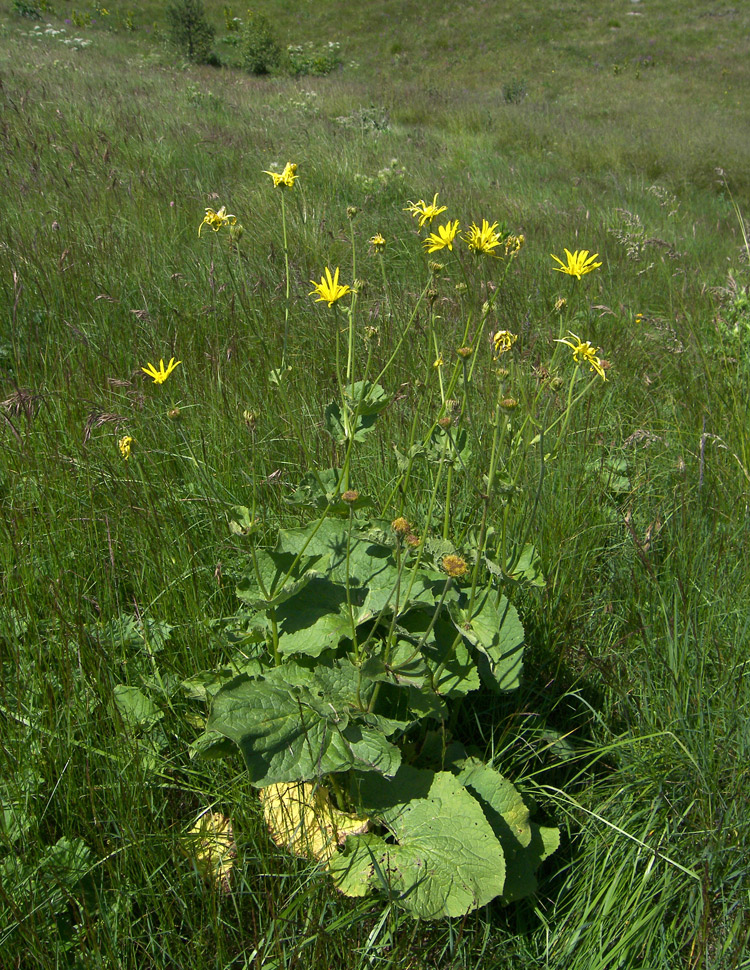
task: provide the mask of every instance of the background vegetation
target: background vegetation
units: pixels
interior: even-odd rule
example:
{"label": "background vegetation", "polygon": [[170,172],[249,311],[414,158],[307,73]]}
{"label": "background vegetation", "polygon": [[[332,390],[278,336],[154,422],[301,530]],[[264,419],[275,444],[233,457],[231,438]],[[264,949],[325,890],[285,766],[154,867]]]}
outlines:
{"label": "background vegetation", "polygon": [[[0,249],[0,663],[0,967],[191,967],[616,968],[749,967],[748,655],[750,574],[746,554],[750,479],[748,249],[741,213],[750,211],[748,14],[740,4],[684,2],[429,3],[262,3],[282,47],[340,44],[340,66],[326,77],[243,74],[230,22],[247,11],[206,3],[219,67],[184,64],[169,47],[162,4],[78,6],[55,3],[0,3],[0,132],[4,178]],[[512,698],[464,711],[464,730],[562,830],[562,849],[544,865],[536,898],[433,924],[413,923],[381,901],[344,901],[316,871],[271,846],[241,762],[203,762],[190,756],[203,717],[179,684],[232,654],[225,622],[238,609],[234,589],[247,549],[226,527],[230,506],[248,505],[255,480],[268,528],[301,521],[283,502],[312,464],[327,468],[338,456],[321,423],[334,385],[330,318],[307,297],[326,263],[351,280],[346,206],[359,207],[354,227],[371,321],[387,339],[378,263],[365,240],[383,231],[395,321],[424,285],[425,258],[404,205],[437,192],[453,218],[502,220],[527,240],[498,302],[501,323],[520,335],[516,357],[528,375],[554,380],[555,300],[573,293],[548,256],[566,247],[598,251],[605,265],[583,281],[585,332],[611,364],[607,380],[572,419],[567,445],[546,478],[532,530],[548,582],[543,592],[514,595],[528,634],[523,687]],[[404,439],[419,395],[434,393],[433,352],[424,329],[392,381],[384,431],[356,468],[358,489],[385,503],[395,472],[390,443]],[[230,894],[204,883],[184,848],[186,831],[208,806],[232,816],[238,852]],[[296,161],[300,180],[287,204],[291,280],[289,374],[283,392],[268,380],[282,353],[285,285],[278,200],[262,170]],[[235,250],[223,235],[196,231],[206,207],[223,205],[245,225]],[[462,325],[456,295],[445,289],[439,303],[446,355]],[[183,363],[162,388],[143,378],[141,365],[174,355]],[[405,512],[419,520],[428,482],[407,494]],[[125,463],[116,443],[127,432],[137,439]],[[486,409],[474,421],[488,421],[493,377],[486,369]]]}

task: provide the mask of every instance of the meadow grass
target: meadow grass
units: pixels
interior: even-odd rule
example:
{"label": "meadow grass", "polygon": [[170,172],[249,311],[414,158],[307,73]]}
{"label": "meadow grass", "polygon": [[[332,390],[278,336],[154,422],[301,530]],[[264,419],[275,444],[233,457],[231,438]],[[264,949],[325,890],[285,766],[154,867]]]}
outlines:
{"label": "meadow grass", "polygon": [[[112,8],[92,26],[65,25],[70,5],[59,3],[43,20],[66,34],[29,37],[35,23],[0,4],[0,131],[5,179],[0,237],[0,510],[0,758],[0,967],[357,967],[729,969],[750,966],[747,655],[750,579],[746,559],[749,483],[747,249],[741,214],[750,212],[748,16],[742,8],[694,3],[516,4],[503,13],[486,4],[418,3],[391,4],[284,4],[264,3],[282,43],[341,42],[343,67],[326,78],[246,77],[233,68],[220,3],[207,4],[226,68],[191,67],[165,47],[160,3]],[[510,388],[521,412],[541,389],[549,416],[563,415],[573,359],[553,340],[569,326],[611,363],[554,444],[536,505],[540,460],[530,445],[510,514],[511,536],[528,533],[541,556],[547,587],[510,591],[528,632],[523,684],[514,694],[464,704],[456,726],[562,829],[561,849],[542,868],[538,895],[506,907],[493,903],[463,918],[417,923],[381,898],[344,899],[318,869],[273,847],[241,759],[211,762],[190,756],[206,714],[182,689],[182,681],[235,656],[236,583],[247,565],[249,547],[226,527],[233,506],[256,504],[264,522],[261,543],[305,517],[285,502],[307,471],[341,464],[344,450],[323,431],[323,410],[338,390],[333,333],[347,318],[313,302],[308,291],[328,264],[352,285],[350,234],[356,238],[360,324],[379,328],[368,347],[383,367],[430,274],[407,203],[437,193],[451,218],[500,220],[527,240],[498,294],[492,323],[518,334]],[[442,406],[426,309],[385,381],[392,402],[352,460],[352,480],[382,516],[424,521],[435,479],[434,465],[418,464],[402,497],[393,445],[403,451],[413,426],[423,437]],[[202,880],[184,849],[186,831],[209,806],[232,817],[238,852],[229,894]],[[451,267],[432,304],[439,350],[452,366],[472,296],[457,292]],[[284,197],[289,249],[289,329],[282,386],[269,379],[282,357],[286,281],[278,194],[263,171],[290,160],[299,164],[299,183]],[[473,429],[491,427],[497,383],[487,339],[479,343],[471,395]],[[482,506],[469,481],[457,474],[451,505],[434,516],[457,540],[477,526]],[[563,247],[599,252],[603,267],[579,282],[551,271]],[[234,247],[225,231],[196,233],[206,208],[224,205],[245,227]],[[183,362],[161,387],[143,377],[141,366],[174,356]],[[370,236],[385,235],[388,302]],[[132,456],[124,462],[117,441],[132,435]],[[61,41],[72,35],[92,42],[79,50]]]}

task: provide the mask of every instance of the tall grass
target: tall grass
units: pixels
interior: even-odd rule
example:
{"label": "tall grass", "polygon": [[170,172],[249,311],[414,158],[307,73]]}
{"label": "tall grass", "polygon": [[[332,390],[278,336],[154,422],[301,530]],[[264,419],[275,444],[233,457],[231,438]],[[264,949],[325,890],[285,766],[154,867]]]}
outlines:
{"label": "tall grass", "polygon": [[[726,286],[728,268],[747,287],[746,249],[727,183],[742,214],[749,210],[746,13],[659,1],[640,11],[516,4],[510,14],[444,3],[403,5],[396,25],[386,4],[265,5],[283,43],[340,40],[345,67],[329,78],[248,78],[232,70],[182,67],[148,28],[162,17],[159,5],[140,4],[127,31],[125,8],[80,31],[92,44],[80,50],[26,36],[34,24],[0,7],[4,212],[0,230],[0,598],[0,868],[0,967],[401,967],[730,968],[748,966],[747,633],[747,362],[721,321],[747,319]],[[498,298],[498,321],[518,335],[517,364],[529,380],[566,376],[553,342],[561,328],[555,298],[579,299],[577,323],[611,363],[607,382],[575,413],[556,461],[548,463],[531,534],[548,577],[545,590],[513,595],[529,634],[524,684],[516,695],[462,710],[462,728],[564,831],[561,853],[545,865],[537,898],[434,924],[416,924],[382,902],[339,898],[318,871],[273,849],[242,765],[190,757],[202,716],[180,688],[181,681],[234,655],[235,582],[247,555],[226,527],[229,510],[258,496],[268,532],[301,520],[283,501],[310,468],[334,465],[342,456],[322,430],[323,408],[336,389],[330,320],[307,297],[323,266],[351,265],[346,206],[355,204],[363,298],[386,360],[388,323],[379,267],[365,240],[383,231],[393,320],[401,320],[425,283],[425,260],[404,205],[435,193],[456,213],[501,219],[526,236],[526,249]],[[405,440],[418,406],[439,404],[426,319],[418,320],[411,355],[390,378],[394,400],[356,469],[361,488],[384,504],[397,477],[391,444]],[[238,852],[231,894],[203,883],[184,850],[184,832],[209,805],[232,816]],[[285,279],[278,202],[261,170],[297,161],[301,180],[286,210],[290,249],[290,376],[282,390],[268,379],[282,357]],[[580,297],[550,265],[563,246],[599,251],[605,264]],[[205,208],[225,205],[245,226],[237,247],[197,229]],[[445,352],[457,347],[462,296],[446,286],[436,307]],[[183,364],[161,388],[144,380],[140,366],[173,355]],[[486,426],[492,410],[491,379],[478,375],[474,422]],[[406,514],[420,516],[430,487],[427,474],[406,495]],[[531,461],[522,476],[524,516],[535,494],[540,467]],[[121,687],[138,688],[147,703],[137,712],[117,701]],[[501,86],[522,79],[527,93],[517,104],[504,101]],[[116,441],[127,432],[136,438],[132,459],[123,462]],[[472,496],[457,488],[455,516],[472,515]],[[551,414],[564,409],[564,393],[550,383]],[[208,10],[221,29],[220,4]]]}

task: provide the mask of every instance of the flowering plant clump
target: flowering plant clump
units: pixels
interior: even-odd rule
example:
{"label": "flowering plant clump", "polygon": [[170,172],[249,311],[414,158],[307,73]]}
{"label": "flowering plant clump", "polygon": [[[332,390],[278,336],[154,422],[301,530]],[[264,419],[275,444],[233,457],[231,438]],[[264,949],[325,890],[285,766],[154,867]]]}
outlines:
{"label": "flowering plant clump", "polygon": [[[520,792],[495,766],[466,749],[456,727],[463,699],[478,692],[504,694],[519,687],[525,636],[510,590],[545,587],[538,554],[527,540],[531,524],[523,500],[529,467],[544,465],[566,433],[574,399],[578,368],[572,374],[566,409],[547,421],[549,384],[527,373],[511,353],[518,337],[508,329],[494,330],[498,295],[526,240],[483,218],[459,236],[459,218],[432,228],[435,218],[448,209],[434,199],[409,202],[405,210],[417,219],[426,255],[446,250],[444,264],[425,258],[425,280],[411,313],[402,315],[386,273],[384,234],[370,236],[368,259],[382,270],[383,291],[363,325],[357,309],[372,298],[373,278],[357,274],[356,241],[364,217],[353,204],[346,208],[352,249],[350,286],[340,282],[341,267],[326,268],[309,295],[331,307],[350,293],[335,329],[335,398],[326,405],[321,424],[342,464],[321,471],[308,453],[310,469],[287,500],[303,524],[270,535],[260,528],[259,497],[253,484],[253,506],[237,508],[229,530],[250,548],[236,555],[240,609],[225,627],[242,646],[230,665],[198,675],[185,683],[188,692],[211,703],[205,730],[195,749],[210,755],[224,753],[228,739],[240,749],[274,841],[325,866],[339,891],[356,898],[386,888],[389,900],[421,919],[461,916],[496,898],[508,903],[534,891],[538,866],[559,846],[558,828],[533,817]],[[407,446],[388,440],[360,456],[359,449],[381,428],[381,416],[398,399],[387,380],[399,356],[421,372],[420,388],[432,384],[427,416],[416,397]],[[356,476],[375,454],[396,456],[388,494],[378,497],[379,512]],[[281,367],[271,369],[269,381],[283,387],[287,325],[292,298],[284,192],[279,195],[287,294]],[[606,366],[594,347],[570,333],[574,359],[604,377]],[[475,383],[481,373],[495,394],[490,421],[477,420]],[[586,251],[570,254],[561,271],[580,277],[602,265]],[[293,188],[297,167],[289,162],[282,173],[269,172],[275,188]],[[425,500],[413,501],[416,481],[432,483]],[[173,368],[171,363],[147,372],[161,383]],[[508,367],[492,367],[489,358],[506,357]],[[457,238],[474,254],[497,258],[473,261]],[[441,315],[449,303],[465,316]],[[382,341],[372,321],[382,312]]]}

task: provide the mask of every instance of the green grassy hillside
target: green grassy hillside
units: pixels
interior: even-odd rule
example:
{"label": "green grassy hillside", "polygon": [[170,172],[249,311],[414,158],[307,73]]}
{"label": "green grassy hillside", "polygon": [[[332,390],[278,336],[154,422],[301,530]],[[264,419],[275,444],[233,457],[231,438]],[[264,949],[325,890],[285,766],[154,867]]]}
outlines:
{"label": "green grassy hillside", "polygon": [[[338,44],[338,66],[327,75],[245,75],[230,22],[247,11],[207,2],[217,65],[192,65],[168,45],[164,4],[85,6],[57,0],[45,4],[0,2],[0,171],[4,172],[0,261],[0,968],[100,968],[558,968],[562,970],[715,970],[750,967],[748,602],[750,251],[745,219],[750,211],[750,13],[741,5],[664,0],[495,4],[487,2],[263,3],[281,47]],[[539,868],[537,892],[515,903],[492,902],[461,916],[415,921],[384,891],[351,900],[337,892],[322,867],[274,846],[242,758],[207,759],[197,752],[217,683],[200,672],[237,669],[277,641],[236,596],[256,556],[336,502],[345,484],[371,502],[355,521],[409,519],[423,548],[465,556],[475,585],[502,588],[526,629],[523,680],[514,692],[468,694],[428,735],[461,742],[512,780],[545,824],[560,827],[561,847]],[[446,219],[524,237],[518,256],[472,256],[463,237],[429,254],[422,243]],[[187,833],[205,811],[232,821],[231,875],[217,882]],[[384,406],[365,433],[346,435],[347,383],[380,376]],[[344,467],[334,498],[311,510],[297,491],[310,471]],[[353,290],[329,307],[309,292],[328,266]],[[579,278],[554,271],[565,250],[596,253],[601,266]],[[447,210],[420,230],[407,206],[435,196]],[[148,379],[144,365],[181,361],[163,384]],[[267,173],[297,164],[295,185],[276,189]],[[569,353],[572,331],[606,378]],[[518,565],[524,545],[533,544],[543,577]],[[200,225],[224,206],[237,225]],[[515,340],[503,355],[493,335],[507,330]],[[405,731],[404,753],[429,746]]]}

